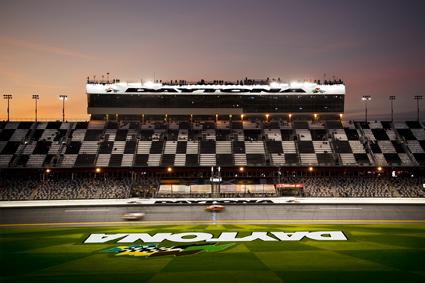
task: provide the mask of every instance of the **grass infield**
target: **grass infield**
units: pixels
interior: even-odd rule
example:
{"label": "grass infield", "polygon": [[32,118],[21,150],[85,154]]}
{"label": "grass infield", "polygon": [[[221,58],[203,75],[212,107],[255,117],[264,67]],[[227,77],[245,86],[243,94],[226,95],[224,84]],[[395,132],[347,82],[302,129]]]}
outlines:
{"label": "grass infield", "polygon": [[[425,282],[425,225],[410,224],[402,225],[390,224],[388,225],[200,225],[152,226],[61,228],[0,229],[0,254],[1,282],[170,282],[357,282]],[[237,242],[226,249],[215,251],[209,250],[196,254],[181,256],[142,257],[130,256],[119,256],[101,251],[123,245],[115,242],[104,244],[82,244],[90,233],[127,233],[144,232],[148,233],[169,232],[175,233],[188,232],[208,232],[218,236],[222,231],[240,232],[239,238],[254,231],[332,231],[341,229],[347,237],[348,241],[317,241],[306,239],[296,242]],[[160,246],[182,245],[164,241]]]}

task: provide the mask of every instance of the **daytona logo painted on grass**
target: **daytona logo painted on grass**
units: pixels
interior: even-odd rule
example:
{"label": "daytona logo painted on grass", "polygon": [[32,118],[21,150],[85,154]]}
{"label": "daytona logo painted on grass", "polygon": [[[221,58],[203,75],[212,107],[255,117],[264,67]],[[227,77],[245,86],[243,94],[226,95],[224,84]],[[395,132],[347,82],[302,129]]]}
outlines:
{"label": "daytona logo painted on grass", "polygon": [[249,235],[244,237],[238,237],[238,232],[222,232],[216,239],[213,234],[204,232],[171,233],[157,233],[152,235],[147,233],[129,233],[107,234],[91,234],[83,243],[106,243],[112,241],[117,241],[117,243],[133,243],[139,241],[147,243],[158,243],[166,241],[181,243],[202,242],[248,242],[256,240],[265,241],[299,241],[305,238],[320,241],[327,241],[331,240],[335,241],[348,240],[342,231],[317,231],[313,232],[293,232],[289,233],[283,232],[253,232]]}
{"label": "daytona logo painted on grass", "polygon": [[201,253],[202,252],[215,252],[222,251],[236,244],[232,243],[224,244],[220,245],[216,245],[214,242],[209,244],[198,244],[176,246],[166,247],[159,247],[158,244],[139,245],[121,246],[116,247],[108,249],[103,251],[105,253],[111,253],[116,255],[114,256],[126,256],[147,257],[170,256],[183,256]]}

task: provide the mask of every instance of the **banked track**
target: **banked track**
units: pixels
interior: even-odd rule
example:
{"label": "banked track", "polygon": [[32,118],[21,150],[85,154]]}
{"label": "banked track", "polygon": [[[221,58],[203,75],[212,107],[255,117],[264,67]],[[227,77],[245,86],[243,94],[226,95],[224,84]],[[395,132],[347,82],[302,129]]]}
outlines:
{"label": "banked track", "polygon": [[[213,213],[205,211],[206,203],[193,204],[187,203],[172,203],[156,205],[142,204],[137,202],[105,205],[100,203],[96,205],[81,204],[66,205],[60,202],[49,206],[27,206],[15,207],[2,205],[0,211],[0,228],[21,227],[46,227],[89,226],[144,225],[173,225],[196,224],[381,224],[400,223],[425,224],[425,203],[421,200],[403,203],[304,203],[291,201],[287,203],[270,205],[254,203],[248,204],[227,204],[224,211],[219,213]],[[145,212],[145,218],[141,221],[131,222],[123,221],[121,217],[125,212]]]}

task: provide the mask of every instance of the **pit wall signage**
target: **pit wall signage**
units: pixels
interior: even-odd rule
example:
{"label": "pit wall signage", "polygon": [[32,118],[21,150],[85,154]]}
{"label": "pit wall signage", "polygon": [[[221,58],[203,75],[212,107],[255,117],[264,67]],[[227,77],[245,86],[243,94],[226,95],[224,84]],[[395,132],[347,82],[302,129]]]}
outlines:
{"label": "pit wall signage", "polygon": [[198,199],[200,200],[194,199],[189,200],[179,199],[166,199],[164,200],[155,200],[153,204],[203,204],[207,205],[214,204],[223,204],[221,205],[228,204],[266,204],[285,203],[282,201],[283,202],[278,202],[268,199],[221,199],[223,200],[217,199],[218,200],[210,199]]}
{"label": "pit wall signage", "polygon": [[209,243],[232,242],[240,242],[263,241],[267,242],[288,241],[300,241],[304,239],[308,239],[318,241],[345,241],[348,239],[342,231],[317,231],[311,232],[306,231],[302,232],[251,232],[251,234],[247,236],[239,237],[237,232],[221,232],[217,238],[212,233],[202,232],[170,233],[158,233],[154,234],[144,233],[128,233],[106,234],[92,234],[83,242],[86,244],[94,244],[116,242],[116,243],[129,244],[138,242],[149,243],[160,243],[164,241],[168,241],[178,243],[191,243],[202,242]]}

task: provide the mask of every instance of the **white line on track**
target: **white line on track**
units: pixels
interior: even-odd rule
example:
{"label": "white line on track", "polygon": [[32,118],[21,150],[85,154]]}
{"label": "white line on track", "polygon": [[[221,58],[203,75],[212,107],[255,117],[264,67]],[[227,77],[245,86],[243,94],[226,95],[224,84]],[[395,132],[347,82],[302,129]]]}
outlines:
{"label": "white line on track", "polygon": [[361,210],[364,208],[356,207],[321,207],[318,209],[323,210]]}
{"label": "white line on track", "polygon": [[110,211],[109,209],[66,209],[65,212],[103,212]]}

